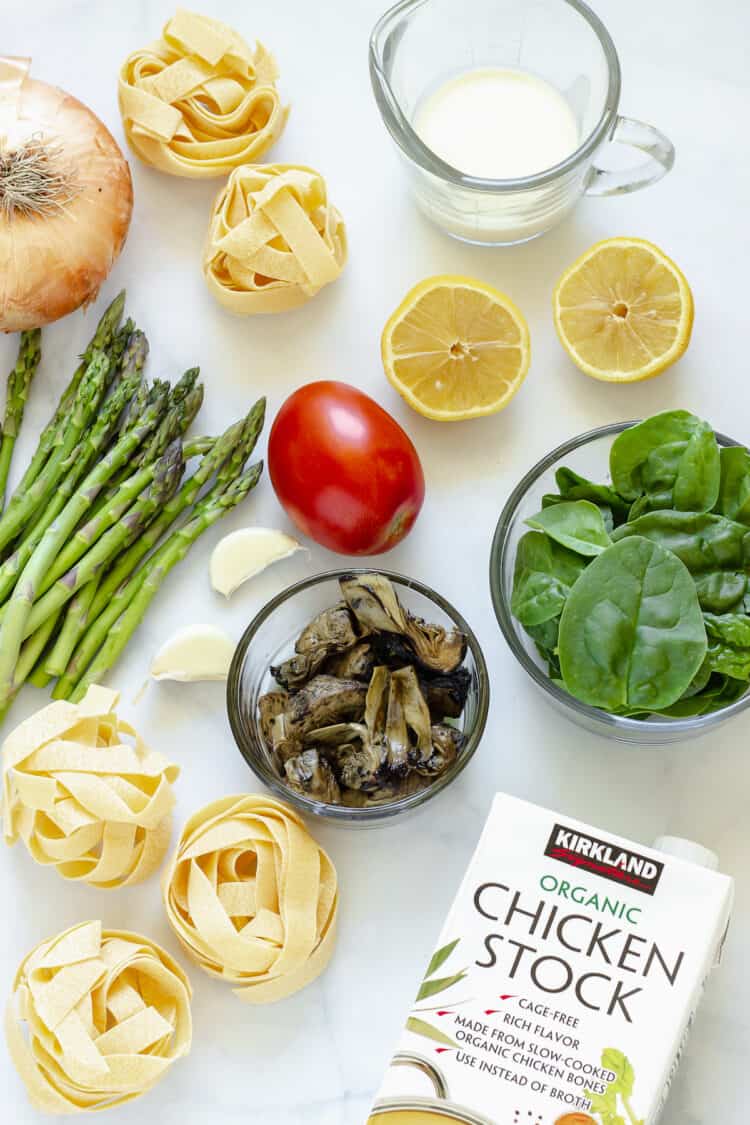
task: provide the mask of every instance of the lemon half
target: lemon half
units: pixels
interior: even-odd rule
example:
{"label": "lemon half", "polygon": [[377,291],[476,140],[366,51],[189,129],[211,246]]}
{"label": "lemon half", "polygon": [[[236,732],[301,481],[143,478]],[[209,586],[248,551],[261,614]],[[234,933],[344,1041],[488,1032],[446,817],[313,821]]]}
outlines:
{"label": "lemon half", "polygon": [[381,342],[383,364],[388,379],[409,404],[422,415],[438,421],[456,421],[490,414],[502,410],[518,390],[528,371],[530,360],[530,342],[528,326],[521,312],[507,296],[489,285],[469,277],[442,275],[425,279],[410,291],[386,323]]}
{"label": "lemon half", "polygon": [[554,293],[554,321],[562,344],[576,365],[586,374],[603,381],[633,382],[659,375],[683,354],[689,343],[693,324],[694,306],[689,284],[677,265],[656,246],[645,240],[621,237],[598,242],[587,251],[561,276]]}

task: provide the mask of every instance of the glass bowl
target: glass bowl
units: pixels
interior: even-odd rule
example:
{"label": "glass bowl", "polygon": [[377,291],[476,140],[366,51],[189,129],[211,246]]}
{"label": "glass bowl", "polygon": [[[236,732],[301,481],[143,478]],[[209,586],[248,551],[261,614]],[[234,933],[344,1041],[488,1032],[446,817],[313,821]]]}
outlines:
{"label": "glass bowl", "polygon": [[[613,715],[577,700],[551,681],[533,642],[513,615],[510,607],[516,551],[519,540],[528,529],[524,521],[541,510],[543,494],[558,491],[554,479],[555,470],[564,464],[593,481],[608,481],[609,451],[614,437],[637,422],[629,421],[604,426],[574,437],[549,453],[526,474],[511,494],[499,518],[492,545],[490,560],[490,587],[495,613],[502,632],[517,660],[555,708],[580,726],[616,740],[642,746],[657,746],[686,740],[711,730],[750,706],[750,693],[721,709],[703,716],[679,719],[655,716],[644,721]],[[718,433],[716,437],[720,446],[732,446],[738,443]]]}
{"label": "glass bowl", "polygon": [[[370,825],[396,816],[422,805],[447,787],[466,767],[477,749],[485,727],[489,703],[489,678],[483,654],[473,631],[454,607],[438,594],[420,582],[385,570],[370,568],[350,568],[324,573],[296,583],[272,599],[257,615],[243,634],[232,661],[227,684],[227,704],[230,725],[239,750],[252,770],[273,792],[303,813],[347,825]],[[295,641],[306,624],[317,614],[341,600],[338,580],[345,575],[379,573],[393,582],[403,607],[427,621],[448,627],[455,626],[466,635],[468,642],[464,664],[471,676],[467,701],[461,718],[455,721],[465,735],[464,746],[451,767],[422,790],[390,802],[363,808],[355,808],[324,803],[292,790],[280,776],[269,756],[259,726],[257,708],[259,697],[276,686],[269,669],[293,654]]]}

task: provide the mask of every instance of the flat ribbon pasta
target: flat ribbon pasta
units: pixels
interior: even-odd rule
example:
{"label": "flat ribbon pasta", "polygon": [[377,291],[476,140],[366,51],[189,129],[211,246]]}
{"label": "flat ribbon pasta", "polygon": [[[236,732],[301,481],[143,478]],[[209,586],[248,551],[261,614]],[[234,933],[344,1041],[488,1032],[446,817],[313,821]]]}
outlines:
{"label": "flat ribbon pasta", "polygon": [[120,70],[118,98],[126,136],[137,155],[148,164],[170,174],[194,178],[217,177],[246,162],[258,160],[283,132],[289,112],[282,104],[275,83],[278,73],[274,57],[258,42],[253,50],[237,32],[216,20],[180,9],[164,27],[160,41],[130,55]]}
{"label": "flat ribbon pasta", "polygon": [[[56,701],[19,725],[3,744],[3,821],[6,844],[22,839],[32,857],[40,864],[54,866],[63,877],[103,888],[113,888],[141,882],[160,865],[169,844],[174,793],[171,785],[179,775],[179,768],[148,748],[130,726],[117,718],[115,710],[119,697],[117,692],[93,685],[79,704]],[[133,737],[133,746],[124,741],[124,736]]]}
{"label": "flat ribbon pasta", "polygon": [[342,217],[328,199],[326,181],[314,170],[302,165],[269,164],[236,168],[216,199],[204,252],[203,273],[209,288],[217,300],[233,312],[241,314],[274,313],[297,307],[339,276],[347,257],[346,233]]}
{"label": "flat ribbon pasta", "polygon": [[159,946],[138,934],[102,929],[101,921],[88,921],[73,927],[36,947],[19,966],[6,1012],[6,1033],[10,1056],[35,1107],[48,1113],[65,1114],[109,1108],[132,1100],[150,1089],[176,1060],[189,1052],[191,1043],[191,984],[181,967]]}
{"label": "flat ribbon pasta", "polygon": [[333,951],[338,903],[337,876],[331,860],[307,831],[299,816],[283,803],[262,795],[229,796],[208,805],[188,819],[176,852],[163,877],[164,898],[168,919],[185,950],[205,971],[239,986],[234,993],[247,1003],[260,1004],[279,1000],[306,986],[324,970]]}

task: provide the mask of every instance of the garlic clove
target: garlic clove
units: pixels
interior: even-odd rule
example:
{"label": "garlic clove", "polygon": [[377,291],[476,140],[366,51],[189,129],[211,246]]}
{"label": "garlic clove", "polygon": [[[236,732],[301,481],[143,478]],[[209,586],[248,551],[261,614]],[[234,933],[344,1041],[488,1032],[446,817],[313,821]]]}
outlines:
{"label": "garlic clove", "polygon": [[210,579],[213,588],[228,598],[241,585],[273,564],[284,559],[305,548],[292,537],[278,530],[259,527],[238,529],[222,538],[214,549],[210,561]]}
{"label": "garlic clove", "polygon": [[236,645],[229,636],[214,626],[206,624],[195,624],[177,631],[161,648],[152,660],[150,674],[153,679],[185,682],[226,680]]}

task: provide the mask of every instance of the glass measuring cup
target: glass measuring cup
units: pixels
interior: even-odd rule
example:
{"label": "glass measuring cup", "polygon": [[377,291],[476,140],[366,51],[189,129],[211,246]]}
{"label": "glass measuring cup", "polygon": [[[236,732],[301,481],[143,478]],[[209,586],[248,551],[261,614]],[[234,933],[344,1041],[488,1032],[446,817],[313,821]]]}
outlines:
{"label": "glass measuring cup", "polygon": [[[531,240],[557,224],[583,195],[613,195],[634,191],[654,183],[673,167],[675,152],[669,139],[652,126],[618,114],[621,84],[620,63],[611,37],[597,15],[581,0],[402,0],[380,18],[371,35],[369,57],[372,86],[383,120],[405,159],[417,204],[436,224],[455,237],[480,244],[505,245]],[[574,112],[579,130],[579,147],[563,161],[535,174],[515,179],[487,179],[468,175],[444,161],[422,142],[412,123],[420,103],[446,81],[468,71],[485,67],[523,70],[543,78],[563,94]],[[604,147],[613,142],[640,150],[647,156],[626,170],[609,171],[596,164]]]}

